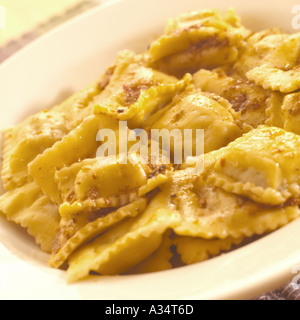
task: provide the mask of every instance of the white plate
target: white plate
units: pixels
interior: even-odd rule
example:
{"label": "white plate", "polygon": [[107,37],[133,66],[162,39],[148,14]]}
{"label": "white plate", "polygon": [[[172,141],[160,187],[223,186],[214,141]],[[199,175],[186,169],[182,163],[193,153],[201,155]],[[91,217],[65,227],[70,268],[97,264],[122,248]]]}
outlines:
{"label": "white plate", "polygon": [[[232,1],[216,0],[127,0],[125,1],[112,1],[76,18],[44,36],[16,54],[0,66],[0,87],[1,93],[0,128],[20,122],[24,117],[50,106],[97,78],[109,63],[113,61],[117,52],[122,49],[131,49],[143,52],[153,37],[160,34],[166,19],[183,12],[203,8],[216,8],[225,9],[232,5],[242,17],[245,25],[255,30],[271,27],[280,27],[292,33],[292,7],[297,4],[294,0],[277,1],[275,6],[273,0]],[[293,277],[292,268],[300,264],[300,219],[266,237],[240,249],[208,261],[174,270],[146,275],[130,276],[103,277],[71,285],[66,284],[64,271],[50,269],[47,265],[47,256],[41,252],[23,230],[0,217],[0,299],[249,299],[265,291],[279,286]]]}

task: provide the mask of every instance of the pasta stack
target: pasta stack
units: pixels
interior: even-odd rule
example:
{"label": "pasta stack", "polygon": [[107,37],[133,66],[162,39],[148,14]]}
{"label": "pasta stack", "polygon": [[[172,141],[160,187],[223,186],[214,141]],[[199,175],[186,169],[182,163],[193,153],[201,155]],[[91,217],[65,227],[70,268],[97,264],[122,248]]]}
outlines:
{"label": "pasta stack", "polygon": [[[160,271],[209,259],[277,229],[299,217],[300,167],[300,34],[286,34],[276,28],[255,33],[243,26],[233,9],[229,9],[225,14],[217,10],[205,10],[184,14],[168,20],[163,34],[151,44],[147,51],[139,54],[126,50],[119,53],[115,61],[98,80],[60,104],[30,117],[18,125],[3,131],[3,165],[1,175],[5,192],[0,198],[0,210],[8,219],[27,229],[42,250],[50,254],[49,265],[54,268],[67,269],[68,282],[84,279],[91,274],[110,275]],[[98,136],[99,131],[109,129],[119,141],[136,130],[144,130],[150,146],[151,130],[204,130],[203,170],[196,174],[190,174],[193,164],[185,161],[180,165],[164,162],[163,152],[159,146],[156,162],[136,163],[141,151],[129,152],[119,144],[116,151],[119,161],[115,162],[109,156],[99,162],[97,153],[103,142]],[[120,130],[120,121],[129,124],[125,131]],[[198,144],[194,141],[192,147],[194,152]],[[126,158],[133,160],[126,163],[120,163]]]}

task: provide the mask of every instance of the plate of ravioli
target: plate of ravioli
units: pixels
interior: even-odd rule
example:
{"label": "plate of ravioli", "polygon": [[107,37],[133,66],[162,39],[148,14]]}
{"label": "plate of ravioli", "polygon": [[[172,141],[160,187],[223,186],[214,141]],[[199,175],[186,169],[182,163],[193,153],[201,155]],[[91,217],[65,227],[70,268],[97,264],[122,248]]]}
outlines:
{"label": "plate of ravioli", "polygon": [[[17,53],[0,66],[2,153],[1,177],[3,190],[0,200],[0,227],[1,297],[79,299],[221,299],[252,298],[291,279],[293,267],[300,264],[299,216],[300,190],[300,33],[290,27],[292,1],[285,2],[278,13],[268,0],[261,7],[256,0],[247,7],[239,1],[163,1],[147,1],[127,0],[109,3],[92,10],[58,28]],[[157,132],[171,133],[172,138],[165,149],[164,139],[154,139]],[[189,134],[189,144],[178,143]],[[197,140],[195,132],[202,132],[202,140]],[[137,14],[130,18],[124,12]]]}

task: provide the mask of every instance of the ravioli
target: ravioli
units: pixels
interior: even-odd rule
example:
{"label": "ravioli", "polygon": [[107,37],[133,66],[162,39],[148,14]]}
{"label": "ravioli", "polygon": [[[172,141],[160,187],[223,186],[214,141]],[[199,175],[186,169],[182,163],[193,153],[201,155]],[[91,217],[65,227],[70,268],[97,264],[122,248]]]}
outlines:
{"label": "ravioli", "polygon": [[93,100],[97,98],[102,95],[106,88],[110,83],[113,74],[119,61],[117,58],[112,65],[107,68],[100,78],[86,86],[81,90],[75,93],[65,100],[52,108],[51,111],[55,111],[64,115],[68,132],[72,130],[82,123],[85,119],[93,114],[94,107]]}
{"label": "ravioli", "polygon": [[[191,86],[181,94],[178,94],[169,105],[159,111],[151,117],[145,122],[144,126],[149,132],[153,129],[166,129],[170,132],[180,129],[183,137],[186,129],[192,130],[193,137],[192,153],[196,155],[196,147],[199,143],[196,138],[196,129],[204,130],[204,153],[221,148],[243,134],[238,125],[239,115],[231,108],[230,104],[219,96],[202,92]],[[171,150],[175,153],[174,145],[176,142],[172,141]]]}
{"label": "ravioli", "polygon": [[80,246],[90,241],[94,238],[100,235],[119,222],[127,218],[136,216],[146,209],[147,202],[146,198],[139,198],[128,205],[118,208],[104,208],[91,212],[81,212],[69,217],[63,217],[57,230],[55,240],[52,247],[51,256],[49,261],[49,265],[54,268],[58,268],[62,266],[70,255]]}
{"label": "ravioli", "polygon": [[[85,210],[92,211],[100,208],[113,207],[120,207],[137,199],[137,198],[145,195],[152,191],[160,185],[168,181],[171,173],[171,166],[163,165],[151,165],[138,163],[136,154],[124,154],[119,156],[118,162],[115,162],[115,157],[108,157],[101,161],[96,158],[83,160],[82,162],[73,164],[71,167],[66,167],[56,172],[56,181],[58,185],[60,195],[62,196],[63,202],[59,209],[62,216],[69,216]],[[127,164],[121,162],[127,157]]]}
{"label": "ravioli", "polygon": [[85,119],[85,121],[73,130],[60,141],[47,150],[42,154],[36,157],[29,165],[29,172],[30,174],[42,189],[44,193],[48,195],[52,201],[58,204],[62,203],[61,195],[59,193],[57,184],[55,180],[55,171],[88,158],[92,158],[96,157],[97,150],[100,144],[96,139],[99,130],[108,127],[117,132],[119,128],[119,124],[118,121],[105,115],[100,115],[98,116],[91,116]]}
{"label": "ravioli", "polygon": [[252,82],[235,74],[227,75],[228,71],[220,68],[211,71],[203,69],[194,74],[193,78],[196,87],[204,91],[215,93],[228,100],[234,110],[240,113],[240,120],[244,131],[246,132],[268,122],[271,116],[269,110],[280,109],[282,104],[283,96],[279,93],[266,90]]}
{"label": "ravioli", "polygon": [[299,136],[276,127],[261,126],[254,130],[237,139],[226,147],[215,152],[214,157],[214,163],[206,167],[203,174],[204,180],[227,191],[246,196],[259,203],[270,205],[280,205],[289,200],[299,198],[299,154],[299,146],[300,140]]}
{"label": "ravioli", "polygon": [[164,233],[170,228],[178,222],[178,215],[164,206],[165,198],[161,192],[151,202],[145,211],[137,217],[120,223],[87,245],[73,253],[69,259],[68,281],[73,282],[85,278],[91,271],[104,275],[113,275],[123,273],[144,260],[159,248],[162,242]]}
{"label": "ravioli", "polygon": [[291,35],[283,33],[277,30],[266,30],[253,35],[248,42],[247,50],[242,54],[241,59],[235,64],[234,68],[246,76],[249,80],[254,81],[257,85],[261,85],[266,90],[270,89],[274,91],[279,91],[285,93],[290,93],[299,89],[300,89],[300,33],[292,34]]}
{"label": "ravioli", "polygon": [[99,80],[89,85],[84,89],[73,95],[58,105],[49,110],[45,110],[35,115],[29,117],[20,124],[3,132],[3,159],[2,179],[6,190],[11,190],[33,180],[28,173],[28,164],[38,155],[61,139],[85,120],[89,116],[93,115],[93,105],[90,105],[94,98],[102,92],[109,82],[109,79],[114,69],[114,65],[106,70]]}
{"label": "ravioli", "polygon": [[218,10],[209,9],[187,13],[168,20],[163,34],[151,43],[146,51],[139,53],[127,50],[121,51],[101,77],[58,105],[29,117],[20,124],[3,131],[3,163],[1,175],[6,192],[0,198],[0,215],[26,229],[43,251],[49,253],[49,266],[67,271],[68,283],[86,279],[90,274],[105,275],[128,275],[163,271],[203,261],[228,252],[289,223],[299,217],[300,191],[300,115],[300,59],[300,33],[287,34],[276,28],[253,32],[244,27],[234,10],[230,9],[224,14]]}
{"label": "ravioli", "polygon": [[230,238],[250,237],[257,234],[263,234],[269,231],[273,231],[282,226],[299,217],[299,210],[298,206],[292,203],[281,206],[271,206],[259,204],[245,197],[228,192],[219,187],[204,182],[201,177],[185,175],[185,171],[177,171],[174,175],[174,179],[165,190],[168,194],[168,206],[179,213],[181,217],[179,225],[174,228],[174,232],[178,235],[182,236],[199,237],[205,239],[223,239]]}
{"label": "ravioli", "polygon": [[288,131],[300,135],[300,92],[295,93],[291,94],[285,96],[282,107],[283,121],[283,128]]}
{"label": "ravioli", "polygon": [[3,132],[3,166],[1,174],[3,184],[6,190],[12,190],[23,185],[32,180],[29,176],[28,171],[28,164],[39,154],[63,138],[67,131],[65,124],[65,117],[59,113],[50,111],[43,111],[28,118],[16,127],[10,128]]}
{"label": "ravioli", "polygon": [[93,100],[95,114],[104,113],[112,116],[120,120],[128,121],[130,128],[138,127],[148,116],[159,108],[163,104],[169,102],[176,93],[182,91],[190,80],[189,76],[180,81],[177,78],[169,76],[163,73],[148,67],[143,56],[138,56],[129,51],[124,51],[119,56],[119,63],[116,68],[114,73],[111,78],[110,83],[101,95]]}
{"label": "ravioli", "polygon": [[150,57],[151,65],[166,73],[173,74],[180,77],[187,72],[194,72],[201,68],[206,68],[210,69],[220,66],[233,64],[238,58],[239,52],[245,45],[244,41],[250,33],[241,23],[234,11],[230,9],[224,16],[219,10],[204,10],[180,15],[176,18],[169,19],[166,25],[164,34],[150,45]]}
{"label": "ravioli", "polygon": [[12,221],[26,229],[29,234],[34,237],[36,242],[44,252],[50,253],[53,245],[56,233],[56,229],[60,222],[60,217],[57,206],[51,202],[49,198],[43,194],[41,190],[33,181],[20,187],[5,193],[0,197],[0,212],[4,214],[9,221]]}
{"label": "ravioli", "polygon": [[266,89],[270,89],[274,91],[279,91],[285,93],[290,93],[300,89],[300,65],[299,65],[291,70],[281,70],[277,68],[267,67],[263,67],[265,66],[255,68],[247,72],[247,78],[262,86],[262,87]]}
{"label": "ravioli", "polygon": [[61,139],[80,124],[89,116],[93,115],[93,105],[90,105],[94,98],[102,92],[109,82],[110,77],[114,69],[114,65],[106,70],[99,80],[89,85],[85,88],[51,109],[43,111],[35,115],[29,117],[20,124],[3,132],[3,162],[2,179],[6,189],[11,190],[24,184],[32,179],[28,173],[27,165],[38,155]]}
{"label": "ravioli", "polygon": [[85,88],[77,93],[74,94],[70,97],[61,103],[53,107],[51,111],[60,113],[64,116],[66,125],[69,132],[75,128],[83,122],[86,117],[93,115],[93,109],[90,103],[94,98],[94,97],[98,95],[102,92],[100,83],[97,81],[90,84]]}
{"label": "ravioli", "polygon": [[171,249],[173,242],[171,238],[172,233],[170,229],[164,234],[162,243],[160,247],[150,256],[139,264],[132,268],[126,273],[131,274],[138,274],[158,272],[168,270],[173,268],[171,261],[173,254]]}
{"label": "ravioli", "polygon": [[275,126],[298,135],[300,134],[299,125],[299,117],[298,113],[300,100],[300,96],[299,91],[295,93],[288,94],[283,97],[279,99],[274,96],[273,99],[274,102],[266,111],[268,115],[268,119],[265,123],[270,126]]}
{"label": "ravioli", "polygon": [[236,246],[241,244],[243,240],[243,237],[237,238],[214,239],[205,239],[194,237],[180,236],[176,236],[173,242],[176,247],[177,251],[181,258],[182,262],[188,265],[191,264],[198,263],[219,255],[222,252],[227,252],[232,249],[233,246]]}

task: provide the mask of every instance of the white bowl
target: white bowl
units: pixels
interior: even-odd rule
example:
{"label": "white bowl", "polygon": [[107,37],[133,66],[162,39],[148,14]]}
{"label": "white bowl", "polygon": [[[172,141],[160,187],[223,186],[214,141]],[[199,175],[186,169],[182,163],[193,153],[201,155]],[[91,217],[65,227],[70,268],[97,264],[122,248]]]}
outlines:
{"label": "white bowl", "polygon": [[[99,77],[101,73],[114,59],[118,51],[124,49],[144,51],[151,40],[162,32],[165,20],[180,13],[196,9],[213,8],[226,9],[232,5],[242,17],[245,25],[254,30],[272,27],[280,27],[292,33],[292,9],[297,3],[291,0],[279,1],[266,0],[262,1],[186,0],[127,0],[125,1],[111,1],[68,22],[31,44],[0,65],[0,129],[19,122],[27,116],[40,110],[51,106]],[[257,241],[242,248],[208,261],[174,270],[144,275],[132,276],[101,277],[71,285],[66,284],[64,271],[50,269],[47,265],[47,255],[43,254],[24,231],[0,216],[0,299],[198,299],[250,299],[268,290],[279,286],[296,275],[291,273],[295,266],[300,264],[300,219]]]}

